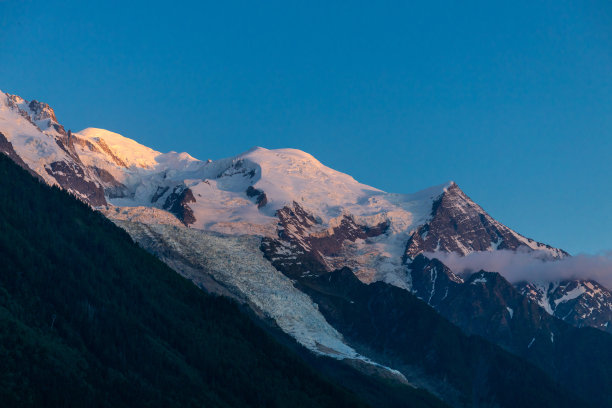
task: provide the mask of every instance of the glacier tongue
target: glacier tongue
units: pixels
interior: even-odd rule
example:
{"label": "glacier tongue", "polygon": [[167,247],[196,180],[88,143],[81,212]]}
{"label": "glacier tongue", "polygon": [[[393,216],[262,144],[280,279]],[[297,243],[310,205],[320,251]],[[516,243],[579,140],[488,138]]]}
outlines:
{"label": "glacier tongue", "polygon": [[[377,366],[382,367],[357,353],[354,349],[345,343],[341,335],[329,324],[309,297],[294,287],[293,282],[270,264],[259,249],[262,239],[252,236],[230,236],[172,225],[152,224],[115,220],[114,222],[123,228],[143,247],[158,256],[179,273],[205,289],[222,293],[248,303],[255,310],[274,320],[283,331],[289,334],[305,347],[315,353],[339,359],[353,359]],[[402,376],[394,370],[386,369],[395,375]]]}

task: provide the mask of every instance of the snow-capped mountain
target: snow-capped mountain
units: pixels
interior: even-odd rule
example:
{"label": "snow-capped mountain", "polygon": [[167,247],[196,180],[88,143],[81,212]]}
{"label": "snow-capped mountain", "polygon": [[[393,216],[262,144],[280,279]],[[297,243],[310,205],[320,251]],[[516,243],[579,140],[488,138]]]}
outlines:
{"label": "snow-capped mountain", "polygon": [[52,109],[46,104],[36,101],[29,102],[16,95],[2,94],[0,98],[0,142],[3,151],[12,157],[19,156],[18,163],[37,175],[49,184],[61,186],[83,200],[93,205],[106,205],[105,192],[96,175],[92,170],[83,165],[74,147],[72,134],[59,124]]}
{"label": "snow-capped mountain", "polygon": [[[91,128],[76,132],[66,131],[49,105],[36,101],[29,102],[16,95],[0,94],[0,149],[14,160],[49,184],[61,186],[94,207],[103,208],[108,217],[151,224],[179,222],[192,228],[228,234],[248,234],[262,237],[261,250],[273,266],[292,278],[318,275],[347,267],[364,283],[383,281],[413,292],[431,304],[440,294],[442,287],[426,289],[409,265],[421,253],[454,252],[464,256],[477,251],[514,250],[537,251],[550,261],[568,256],[566,252],[526,238],[495,220],[476,204],[453,181],[413,194],[392,194],[360,183],[351,177],[327,167],[307,153],[293,149],[270,150],[257,147],[234,157],[212,161],[200,161],[185,153],[161,153],[113,132]],[[588,325],[607,330],[611,316],[611,292],[595,282],[520,283],[520,291],[548,312],[577,326]],[[462,277],[454,276],[451,281],[460,281]]]}
{"label": "snow-capped mountain", "polygon": [[[278,269],[293,277],[324,273],[347,266],[364,282],[384,281],[405,289],[413,290],[413,277],[408,266],[417,255],[439,251],[466,254],[477,251],[494,251],[500,249],[536,251],[551,260],[568,256],[566,252],[526,238],[495,220],[465,194],[455,183],[451,182],[413,194],[392,194],[360,183],[351,177],[327,167],[307,153],[293,149],[270,150],[258,147],[234,157],[212,161],[200,161],[185,153],[161,153],[113,132],[91,128],[76,132],[66,131],[49,105],[36,101],[29,102],[16,95],[0,94],[0,149],[50,185],[58,185],[95,207],[105,207],[110,217],[152,223],[168,223],[174,216],[183,224],[193,228],[229,234],[247,234],[263,236],[262,249],[267,259]],[[520,290],[554,315],[577,325],[592,325],[605,330],[610,319],[610,292],[596,283],[577,281],[573,283],[534,283]],[[563,297],[542,288],[548,284],[557,292],[570,285],[582,288],[577,297]]]}
{"label": "snow-capped mountain", "polygon": [[550,314],[578,327],[591,326],[612,333],[612,292],[594,280],[564,280],[558,282],[532,283],[524,282],[517,284],[518,291],[539,305]]}
{"label": "snow-capped mountain", "polygon": [[[595,281],[525,282],[513,285],[494,271],[465,276],[456,274],[434,256],[438,253],[455,253],[463,256],[476,252],[515,251],[537,253],[539,258],[551,262],[570,256],[564,251],[527,238],[495,220],[451,181],[410,195],[390,193],[360,183],[350,176],[331,169],[307,153],[293,149],[269,150],[258,146],[231,158],[201,161],[185,153],[161,153],[118,134],[102,129],[89,128],[78,132],[66,131],[49,105],[0,92],[0,151],[44,182],[61,187],[106,215],[129,233],[135,241],[202,288],[246,303],[258,315],[270,321],[313,353],[353,362],[402,382],[422,382],[404,367],[407,361],[378,352],[378,337],[371,338],[368,325],[360,326],[363,312],[394,332],[379,334],[393,344],[398,355],[404,355],[403,344],[392,337],[396,331],[407,337],[412,331],[393,319],[400,305],[412,304],[415,295],[469,334],[479,335],[538,365],[552,376],[560,367],[550,363],[564,353],[574,334],[562,320],[576,327],[591,326],[610,333],[612,326],[612,292]],[[376,301],[379,309],[369,308]]]}
{"label": "snow-capped mountain", "polygon": [[431,218],[428,222],[420,226],[410,239],[406,249],[406,257],[411,258],[421,253],[441,251],[457,253],[461,255],[466,255],[476,251],[515,250],[524,249],[528,250],[539,251],[551,258],[561,258],[568,255],[566,252],[524,237],[495,220],[465,194],[455,183],[451,183],[445,191],[432,205]]}

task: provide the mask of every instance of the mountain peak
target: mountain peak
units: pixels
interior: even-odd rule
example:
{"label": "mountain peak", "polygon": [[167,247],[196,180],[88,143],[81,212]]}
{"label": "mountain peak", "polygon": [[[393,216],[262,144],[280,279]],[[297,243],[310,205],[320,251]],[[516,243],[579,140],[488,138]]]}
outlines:
{"label": "mountain peak", "polygon": [[406,261],[414,259],[419,253],[453,252],[463,256],[473,252],[492,251],[499,249],[513,250],[522,249],[542,251],[552,258],[560,258],[568,254],[563,251],[543,244],[522,236],[494,219],[481,207],[462,191],[456,183],[451,181],[444,189],[442,194],[433,202],[430,220],[419,228],[411,237],[406,248]]}
{"label": "mountain peak", "polygon": [[252,153],[259,152],[265,152],[270,150],[268,149],[263,147],[257,146],[253,146],[247,150],[237,155],[237,157],[240,157],[248,155]]}
{"label": "mountain peak", "polygon": [[35,121],[50,119],[52,122],[57,123],[57,119],[54,111],[49,104],[37,101],[38,100],[33,100],[27,105],[31,111],[33,115],[32,119]]}
{"label": "mountain peak", "polygon": [[256,146],[239,155],[238,157],[248,157],[261,164],[276,162],[278,164],[282,163],[291,164],[301,163],[302,165],[311,164],[318,166],[324,166],[312,155],[299,149],[291,148],[268,149]]}
{"label": "mountain peak", "polygon": [[9,108],[28,120],[42,131],[53,129],[61,134],[65,134],[63,127],[58,122],[54,111],[49,104],[37,101],[37,100],[28,101],[21,97],[20,96],[7,93],[3,93],[0,91],[6,98],[4,102]]}
{"label": "mountain peak", "polygon": [[451,180],[444,184],[444,193],[446,193],[450,195],[459,195],[469,199],[465,193],[459,186],[456,182]]}
{"label": "mountain peak", "polygon": [[117,157],[128,167],[133,165],[139,167],[151,167],[157,165],[156,157],[160,156],[161,153],[117,133],[103,129],[90,127],[75,133],[76,136],[99,145],[106,153],[112,156]]}

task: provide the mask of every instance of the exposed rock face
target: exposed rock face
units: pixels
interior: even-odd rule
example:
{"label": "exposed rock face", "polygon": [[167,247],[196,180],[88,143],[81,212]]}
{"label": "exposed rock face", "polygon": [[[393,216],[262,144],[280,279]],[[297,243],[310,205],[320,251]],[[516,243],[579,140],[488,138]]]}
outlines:
{"label": "exposed rock face", "polygon": [[94,173],[97,177],[103,183],[104,187],[104,191],[106,195],[110,198],[120,198],[125,197],[129,194],[129,190],[126,186],[115,179],[111,173],[104,169],[93,166],[92,169]]}
{"label": "exposed rock face", "polygon": [[216,178],[233,177],[231,176],[239,175],[253,179],[256,175],[256,169],[246,166],[244,159],[238,159],[233,162],[232,165],[225,169],[216,176]]}
{"label": "exposed rock face", "polygon": [[386,221],[372,227],[358,224],[351,215],[342,215],[330,228],[323,228],[320,221],[313,215],[304,210],[298,203],[294,202],[291,206],[287,206],[276,212],[279,219],[279,236],[277,240],[265,239],[262,244],[262,250],[275,266],[289,275],[308,275],[331,271],[335,268],[330,263],[328,258],[335,257],[341,254],[346,242],[352,242],[378,236],[386,232],[389,225]]}
{"label": "exposed rock face", "polygon": [[[544,258],[553,260],[569,256],[566,252],[523,237],[492,218],[479,206],[472,201],[453,183],[433,204],[431,220],[418,228],[408,241],[405,258],[406,263],[415,262],[420,253],[453,252],[464,255],[477,251],[508,250],[540,250]],[[535,283],[524,283],[518,285],[520,293],[529,297],[551,314],[578,327],[589,326],[612,332],[612,293],[596,282],[567,281],[556,284],[539,285]],[[426,276],[423,285],[416,270],[420,269],[421,265],[416,265],[412,272],[413,288],[423,300],[428,301],[432,306],[436,306],[436,296],[430,301],[427,294],[432,284],[426,279],[434,277]],[[478,294],[465,294],[473,297]],[[437,297],[444,296],[437,292]]]}
{"label": "exposed rock face", "polygon": [[10,105],[19,110],[23,117],[27,117],[30,122],[36,126],[42,131],[44,131],[51,128],[63,135],[67,135],[63,126],[59,124],[56,117],[53,109],[48,104],[34,100],[28,103],[26,100],[16,95],[8,95],[9,103]]}
{"label": "exposed rock face", "polygon": [[54,111],[47,103],[43,103],[35,100],[33,100],[27,105],[32,113],[31,117],[34,123],[43,131],[49,128],[53,128],[57,132],[62,135],[68,136],[63,126],[59,124],[55,115]]}
{"label": "exposed rock face", "polygon": [[412,284],[412,292],[433,307],[440,306],[444,301],[448,299],[449,294],[454,295],[459,285],[463,283],[463,279],[455,274],[441,262],[436,259],[431,260],[419,254],[410,265],[409,268]]}
{"label": "exposed rock face", "polygon": [[258,209],[263,207],[268,203],[266,194],[262,190],[253,188],[253,186],[249,186],[246,191],[247,196],[255,199]]}
{"label": "exposed rock face", "polygon": [[[413,293],[431,305],[441,314],[469,334],[480,336],[528,360],[559,380],[570,384],[576,380],[566,372],[574,370],[592,373],[602,371],[602,366],[597,362],[599,353],[611,353],[608,349],[612,344],[612,339],[608,335],[591,330],[581,331],[547,313],[538,303],[523,295],[499,273],[481,271],[473,274],[463,282],[459,281],[449,269],[436,259],[430,260],[419,254],[411,265],[412,280],[416,283],[413,287]],[[606,374],[600,373],[604,380],[598,387],[611,383]],[[588,380],[581,380],[581,386],[592,387]],[[598,345],[589,350],[587,345],[592,342]],[[579,347],[576,343],[587,346],[586,350]]]}
{"label": "exposed rock face", "polygon": [[75,164],[62,161],[52,162],[46,169],[47,173],[55,178],[62,187],[93,206],[101,206],[107,204],[105,197],[103,188],[97,184],[86,179],[83,169]]}
{"label": "exposed rock face", "polygon": [[58,122],[53,109],[46,103],[44,103],[34,100],[32,100],[28,105],[30,109],[33,113],[32,119],[35,121],[49,119],[54,122]]}
{"label": "exposed rock face", "polygon": [[437,310],[452,322],[471,334],[479,335],[520,355],[524,356],[535,343],[530,344],[532,339],[538,340],[536,357],[545,356],[538,364],[548,364],[552,353],[548,348],[553,347],[555,335],[559,339],[560,332],[568,329],[567,325],[551,316],[536,303],[521,294],[517,289],[498,273],[481,271],[470,276],[464,281],[437,259],[431,259],[419,254],[409,267],[413,283],[412,292]]}
{"label": "exposed rock face", "polygon": [[193,211],[188,204],[196,202],[195,197],[190,189],[183,185],[184,186],[178,186],[174,188],[172,193],[168,196],[164,204],[163,208],[174,214],[186,225],[193,224],[196,220],[194,216]]}
{"label": "exposed rock face", "polygon": [[486,251],[500,249],[516,250],[522,248],[534,250],[546,250],[551,258],[557,258],[569,255],[563,251],[521,236],[495,220],[471,199],[453,182],[434,204],[432,210],[431,220],[418,228],[408,241],[405,254],[407,260],[411,260],[419,254],[425,252],[453,252],[464,255],[477,251]]}
{"label": "exposed rock face", "polygon": [[37,126],[32,119],[27,109],[27,103],[24,99],[17,95],[6,94],[7,102],[8,106],[14,110],[18,112],[18,114],[24,118],[33,125]]}
{"label": "exposed rock face", "polygon": [[[347,268],[315,277],[306,277],[298,279],[299,287],[310,295],[326,318],[358,351],[364,350],[385,364],[400,369],[410,382],[424,388],[448,401],[451,406],[496,406],[494,395],[502,390],[515,390],[520,382],[533,375],[531,382],[547,377],[530,364],[521,365],[519,376],[508,376],[506,366],[513,366],[519,358],[502,351],[479,337],[466,335],[408,292],[383,282],[375,282],[368,285],[361,282]],[[574,378],[564,376],[570,367],[596,371],[602,366],[589,361],[584,362],[574,358],[578,353],[568,357],[564,349],[557,354],[560,358],[555,361],[557,371],[551,370],[550,375],[568,389],[579,390],[580,386],[588,382],[585,377],[578,386]],[[595,385],[589,385],[590,389],[607,387],[608,380],[603,378]],[[460,396],[467,389],[471,390],[469,396]],[[521,406],[520,397],[515,402]]]}
{"label": "exposed rock face", "polygon": [[[74,147],[74,139],[70,131],[66,132],[64,128],[59,124],[52,108],[47,104],[34,100],[29,102],[18,96],[6,94],[6,105],[12,113],[18,115],[12,117],[13,123],[8,129],[12,129],[8,135],[3,134],[0,143],[7,154],[15,161],[23,167],[36,174],[38,178],[50,184],[57,184],[92,206],[98,206],[107,204],[103,187],[93,174],[92,170],[83,165]],[[31,156],[34,152],[41,155],[37,160]],[[13,137],[17,137],[19,144],[15,146]],[[109,178],[107,173],[100,176]],[[25,162],[24,157],[31,161]]]}
{"label": "exposed rock face", "polygon": [[524,282],[517,284],[519,292],[543,308],[550,314],[577,327],[594,327],[612,334],[612,294],[609,290],[592,280],[566,280],[558,283],[541,284]]}

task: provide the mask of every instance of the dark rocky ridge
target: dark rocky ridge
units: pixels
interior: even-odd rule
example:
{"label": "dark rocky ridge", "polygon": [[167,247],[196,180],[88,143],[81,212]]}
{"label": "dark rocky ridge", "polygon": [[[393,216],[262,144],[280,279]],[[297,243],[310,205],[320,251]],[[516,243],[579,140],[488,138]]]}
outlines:
{"label": "dark rocky ridge", "polygon": [[[568,385],[572,384],[580,389],[588,389],[595,394],[612,386],[607,360],[612,357],[612,337],[592,329],[578,329],[561,320],[550,315],[535,302],[521,294],[517,289],[498,273],[481,271],[473,274],[462,283],[453,278],[454,273],[438,260],[418,255],[410,266],[414,292],[418,297],[427,302],[441,314],[469,334],[480,336],[535,364],[561,383]],[[612,395],[608,395],[599,401],[605,405],[612,403]],[[590,373],[577,379],[576,372]],[[429,285],[420,285],[419,282],[436,282]]]}
{"label": "dark rocky ridge", "polygon": [[34,114],[35,115],[31,118],[35,121],[49,119],[54,122],[58,122],[53,109],[46,103],[40,102],[36,100],[33,100],[27,105]]}
{"label": "dark rocky ridge", "polygon": [[168,195],[162,208],[177,216],[180,221],[187,226],[195,222],[196,220],[192,209],[187,205],[196,201],[192,191],[184,185],[174,188],[172,193]]}
{"label": "dark rocky ridge", "polygon": [[552,283],[542,286],[526,282],[521,282],[516,285],[519,292],[534,302],[545,306],[555,316],[577,327],[594,327],[612,334],[612,292],[593,280],[564,280],[556,284]]}
{"label": "dark rocky ridge", "polygon": [[[373,357],[382,363],[399,370],[407,376],[408,380],[443,398],[453,406],[462,407],[474,406],[485,407],[530,407],[560,405],[570,407],[592,405],[576,400],[569,392],[563,391],[542,371],[480,338],[466,335],[424,303],[407,291],[382,282],[377,282],[367,285],[358,280],[348,268],[329,273],[298,278],[298,286],[314,300],[325,317],[357,351]],[[578,391],[574,384],[566,383],[567,390]]]}
{"label": "dark rocky ridge", "polygon": [[[424,252],[453,252],[463,255],[476,251],[486,251],[490,249],[501,249],[516,250],[525,246],[510,229],[496,221],[479,206],[472,201],[455,183],[451,183],[444,193],[434,202],[430,221],[417,229],[412,235],[407,244],[405,254],[405,260],[409,261]],[[531,244],[557,252],[559,257],[569,255],[564,251],[527,239]]]}
{"label": "dark rocky ridge", "polygon": [[[498,250],[530,250],[516,233],[492,218],[479,206],[473,201],[453,182],[447,189],[433,204],[431,220],[417,229],[410,238],[407,244],[404,262],[409,264],[422,253],[451,252],[466,255],[471,252]],[[550,284],[550,293],[543,293],[542,289],[531,283],[517,284],[519,291],[537,303],[542,303],[542,299],[548,298],[549,308],[553,315],[577,327],[591,326],[612,333],[612,292],[595,282],[589,284],[584,281],[565,281],[557,285]],[[548,251],[542,255],[551,261],[568,256],[565,251],[525,238],[531,246]],[[575,299],[556,305],[555,300],[580,285],[586,286],[586,292]],[[427,301],[427,291],[420,295]],[[422,288],[414,287],[418,291]]]}
{"label": "dark rocky ridge", "polygon": [[[69,161],[58,161],[50,163],[45,169],[46,173],[55,178],[60,186],[92,206],[101,206],[107,204],[104,189],[100,183],[96,182],[91,173],[92,170],[83,165],[74,147],[75,138],[70,131],[66,131],[63,126],[59,124],[52,108],[47,104],[34,100],[29,102],[16,95],[7,95],[7,101],[9,106],[42,132],[51,127],[57,132],[50,138],[69,156]],[[23,163],[23,159],[16,160],[17,154],[12,147],[7,147],[8,140],[3,136],[4,142],[1,142],[8,155],[19,164]],[[117,187],[116,181],[112,186]]]}
{"label": "dark rocky ridge", "polygon": [[418,255],[409,266],[409,271],[412,283],[412,292],[431,306],[435,308],[440,305],[448,298],[449,294],[453,295],[457,289],[457,287],[463,283],[463,279],[455,274],[437,259],[430,260],[422,255]]}
{"label": "dark rocky ridge", "polygon": [[328,272],[333,269],[325,260],[325,256],[336,256],[341,252],[345,241],[353,242],[359,239],[365,239],[378,236],[385,233],[389,226],[386,221],[372,227],[358,224],[351,215],[343,215],[338,225],[326,229],[322,228],[321,221],[307,211],[295,201],[291,206],[286,206],[276,212],[279,222],[278,239],[264,239],[262,243],[262,249],[265,255],[273,264],[276,268],[292,275],[317,274]]}
{"label": "dark rocky ridge", "polygon": [[99,185],[87,179],[83,168],[73,163],[69,163],[62,161],[52,162],[49,167],[44,168],[48,174],[55,178],[62,187],[76,195],[88,203],[93,206],[101,206],[107,204],[105,197],[104,189]]}
{"label": "dark rocky ridge", "polygon": [[246,191],[247,196],[251,198],[255,198],[256,203],[258,208],[262,208],[266,205],[268,201],[265,192],[259,189],[254,188],[253,186],[249,186]]}

